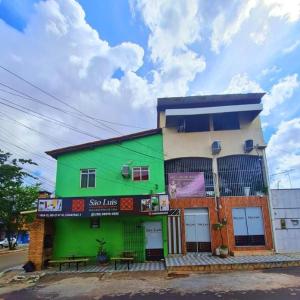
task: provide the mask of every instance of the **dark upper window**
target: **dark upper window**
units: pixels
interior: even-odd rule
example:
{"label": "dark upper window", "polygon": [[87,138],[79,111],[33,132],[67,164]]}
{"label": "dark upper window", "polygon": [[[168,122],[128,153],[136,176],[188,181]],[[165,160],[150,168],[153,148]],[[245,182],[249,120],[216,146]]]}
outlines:
{"label": "dark upper window", "polygon": [[198,115],[194,116],[187,116],[184,121],[185,121],[185,132],[198,132],[209,131],[209,116],[207,115],[196,116]]}
{"label": "dark upper window", "polygon": [[81,177],[80,184],[81,188],[92,188],[96,186],[96,170],[94,169],[82,169],[81,172]]}
{"label": "dark upper window", "polygon": [[233,130],[240,129],[240,125],[238,113],[224,113],[222,114],[216,114],[212,116],[213,120],[213,126],[215,131],[226,130]]}
{"label": "dark upper window", "polygon": [[149,168],[147,167],[133,167],[132,170],[132,177],[133,181],[142,181],[149,180]]}

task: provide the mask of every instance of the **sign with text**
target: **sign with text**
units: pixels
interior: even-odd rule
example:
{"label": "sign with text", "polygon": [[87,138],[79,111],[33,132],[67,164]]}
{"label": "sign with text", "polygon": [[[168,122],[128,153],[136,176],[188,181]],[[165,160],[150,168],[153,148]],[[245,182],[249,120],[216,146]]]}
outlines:
{"label": "sign with text", "polygon": [[174,199],[184,197],[204,197],[206,194],[205,190],[205,186],[204,173],[202,172],[181,172],[177,173],[168,173],[168,179],[169,185],[168,187],[170,198]]}
{"label": "sign with text", "polygon": [[158,196],[148,195],[142,196],[125,196],[89,197],[70,197],[62,198],[40,199],[38,201],[37,216],[41,218],[70,217],[87,217],[110,216],[114,216],[130,214],[154,214],[167,213],[166,209],[161,213],[159,204],[153,201],[158,198]]}

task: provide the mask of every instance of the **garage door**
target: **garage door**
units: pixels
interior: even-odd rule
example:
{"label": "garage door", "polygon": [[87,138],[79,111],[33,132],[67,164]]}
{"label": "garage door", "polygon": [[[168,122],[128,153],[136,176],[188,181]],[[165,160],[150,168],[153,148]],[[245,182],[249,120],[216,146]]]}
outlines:
{"label": "garage door", "polygon": [[184,216],[185,214],[185,222],[186,240],[187,252],[200,252],[211,251],[211,242],[210,231],[209,214],[207,208],[195,208],[191,209],[185,209]]}

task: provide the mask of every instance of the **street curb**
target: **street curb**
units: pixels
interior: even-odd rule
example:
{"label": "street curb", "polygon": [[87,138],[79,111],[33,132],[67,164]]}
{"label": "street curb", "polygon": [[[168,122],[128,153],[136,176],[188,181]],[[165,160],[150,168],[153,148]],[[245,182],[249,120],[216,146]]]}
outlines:
{"label": "street curb", "polygon": [[29,247],[23,247],[25,248],[14,250],[10,250],[0,251],[0,256],[3,255],[15,253],[21,252],[29,249],[27,248]]}

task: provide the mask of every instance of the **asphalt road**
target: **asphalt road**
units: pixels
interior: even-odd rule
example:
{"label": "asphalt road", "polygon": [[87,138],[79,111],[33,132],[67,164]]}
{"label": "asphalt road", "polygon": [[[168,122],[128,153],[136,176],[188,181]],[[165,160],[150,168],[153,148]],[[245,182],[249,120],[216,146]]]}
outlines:
{"label": "asphalt road", "polygon": [[6,269],[24,264],[27,260],[27,248],[26,250],[19,252],[14,252],[12,249],[12,252],[7,254],[4,254],[0,253],[0,272],[4,271]]}
{"label": "asphalt road", "polygon": [[[98,299],[105,300],[137,300],[141,299],[146,300],[192,300],[196,299],[211,300],[220,299],[229,300],[259,300],[300,299],[300,267],[277,269],[262,271],[230,272],[223,274],[220,273],[196,275],[196,282],[194,277],[183,279],[181,287],[185,284],[187,279],[194,287],[194,283],[199,283],[213,277],[222,277],[226,276],[226,281],[230,281],[233,276],[236,285],[240,285],[236,281],[236,273],[239,276],[249,278],[249,289],[245,290],[230,290],[226,288],[216,291],[212,288],[199,291],[194,293],[186,292],[181,288],[175,292],[172,288],[164,291],[147,292],[143,293],[140,292],[136,293],[133,292],[124,294],[102,295],[96,291],[101,291],[104,287],[105,281],[99,281],[93,288],[89,290],[88,282],[83,279],[90,280],[92,275],[86,275],[86,277],[81,277],[80,281],[76,281],[75,285],[68,285],[74,280],[73,276],[68,282],[66,276],[60,275],[56,280],[54,275],[50,280],[45,280],[38,285],[4,294],[0,296],[1,299],[10,300],[17,300],[54,299],[65,300],[63,299],[82,300]],[[257,281],[263,281],[262,284],[267,288],[255,289],[251,285],[251,277],[261,277]],[[280,287],[282,282],[286,276],[294,278],[295,285],[290,285],[284,288]],[[82,280],[82,286],[75,290],[72,295],[61,294],[62,289],[65,291],[73,289]],[[278,281],[279,288],[268,288],[272,283],[271,281]],[[114,285],[123,282],[120,278],[115,281],[112,278],[108,280]],[[56,282],[63,280],[57,290]],[[139,284],[138,278],[134,279],[135,284]],[[45,288],[47,289],[46,293],[41,291]],[[252,281],[256,282],[255,278]],[[181,278],[178,282],[181,283]]]}
{"label": "asphalt road", "polygon": [[[138,294],[133,295],[129,294],[120,296],[105,296],[101,298],[97,298],[97,295],[93,295],[92,297],[82,296],[76,297],[72,297],[72,300],[92,300],[96,299],[107,300],[166,300],[212,300],[220,299],[229,300],[261,300],[287,300],[291,299],[295,300],[300,298],[300,289],[290,288],[286,289],[280,289],[269,291],[255,291],[233,292],[225,292],[213,293],[209,291],[205,291],[200,293],[182,295],[178,293],[160,293]],[[36,295],[33,289],[26,289],[28,290],[17,291],[6,295],[2,295],[2,299],[7,300],[29,300],[42,299]],[[49,299],[69,300],[69,297],[62,298],[56,296],[54,293]]]}

